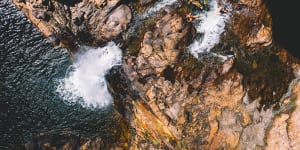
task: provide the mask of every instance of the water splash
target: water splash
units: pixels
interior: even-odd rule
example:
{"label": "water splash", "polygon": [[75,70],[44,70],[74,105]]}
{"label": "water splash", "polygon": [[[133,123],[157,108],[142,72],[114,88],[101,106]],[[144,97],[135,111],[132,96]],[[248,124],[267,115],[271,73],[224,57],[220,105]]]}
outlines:
{"label": "water splash", "polygon": [[121,65],[122,59],[122,52],[120,48],[113,42],[109,42],[106,46],[101,48],[81,47],[79,52],[74,56],[74,64],[70,66],[68,70],[64,79],[60,80],[57,91],[62,98],[69,104],[80,103],[83,107],[87,108],[102,108],[111,104],[112,98],[107,88],[107,83],[105,79],[105,75],[113,66],[117,65]]}
{"label": "water splash", "polygon": [[[204,13],[199,14],[198,16],[201,20],[197,22],[195,22],[196,29],[198,34],[202,34],[201,38],[196,38],[192,44],[188,47],[189,52],[195,57],[198,58],[200,53],[205,53],[210,52],[210,51],[215,45],[219,43],[220,38],[219,40],[221,34],[225,31],[225,24],[226,22],[229,18],[229,13],[225,13],[221,14],[220,11],[221,8],[218,5],[217,1],[215,0],[214,0],[210,2],[209,6],[210,10]],[[231,11],[231,6],[226,6],[227,11]]]}
{"label": "water splash", "polygon": [[148,17],[152,15],[156,12],[165,7],[173,4],[178,1],[176,0],[162,0],[160,1],[155,3],[154,6],[149,9],[143,14],[141,18],[143,18],[143,19]]}
{"label": "water splash", "polygon": [[179,0],[159,0],[161,1],[157,1],[153,6],[148,9],[142,14],[134,17],[134,21],[133,19],[132,24],[130,27],[127,31],[127,34],[130,36],[137,36],[137,29],[139,29],[143,24],[145,20],[153,16],[154,15],[163,8],[167,6],[173,5],[174,3],[178,1]]}

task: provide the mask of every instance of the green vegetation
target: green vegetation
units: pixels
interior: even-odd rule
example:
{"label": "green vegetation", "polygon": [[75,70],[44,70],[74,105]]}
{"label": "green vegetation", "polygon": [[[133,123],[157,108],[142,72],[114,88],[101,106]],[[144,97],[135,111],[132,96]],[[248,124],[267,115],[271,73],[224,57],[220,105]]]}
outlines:
{"label": "green vegetation", "polygon": [[147,31],[153,31],[154,25],[155,27],[156,18],[150,18],[146,20],[144,20],[144,24],[136,29],[137,30],[137,34],[133,35],[129,35],[131,36],[126,41],[125,46],[127,49],[129,54],[132,55],[137,55],[139,51],[141,42],[143,41],[144,35]]}

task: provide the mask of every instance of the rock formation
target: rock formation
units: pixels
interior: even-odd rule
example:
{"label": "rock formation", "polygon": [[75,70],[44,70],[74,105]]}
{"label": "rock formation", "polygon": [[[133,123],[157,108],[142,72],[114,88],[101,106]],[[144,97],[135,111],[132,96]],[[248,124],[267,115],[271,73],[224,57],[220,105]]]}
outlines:
{"label": "rock formation", "polygon": [[35,0],[17,1],[13,1],[41,31],[46,37],[56,45],[60,44],[61,46],[66,47],[75,52],[79,44],[93,45],[95,46],[117,38],[127,27],[131,20],[132,16],[130,8],[119,0],[93,0],[73,1]]}
{"label": "rock formation", "polygon": [[[174,5],[174,7],[161,12],[148,23],[145,28],[140,28],[138,37],[123,38],[122,40],[134,41],[126,45],[126,41],[122,41],[124,49],[128,50],[124,57],[124,63],[121,68],[117,68],[115,74],[112,73],[114,80],[110,80],[111,90],[115,98],[116,109],[125,120],[127,127],[119,131],[124,133],[122,144],[111,148],[121,147],[127,149],[270,149],[276,147],[280,147],[284,149],[296,149],[300,147],[299,140],[299,111],[300,106],[299,91],[300,85],[299,60],[290,55],[286,50],[278,46],[272,39],[272,20],[264,1],[258,0],[239,0],[217,1],[232,6],[232,10],[222,13],[230,13],[230,18],[226,26],[226,30],[221,36],[221,42],[215,46],[213,52],[230,53],[234,56],[222,62],[216,57],[205,57],[197,59],[190,55],[186,49],[195,35],[193,24],[186,20],[185,16],[192,13],[193,2],[181,2]],[[14,2],[47,37],[69,48],[74,48],[79,43],[97,45],[110,40],[116,40],[127,28],[132,17],[131,10],[125,3],[118,0],[85,0],[77,2],[44,0],[46,1],[27,0]],[[91,141],[82,145],[86,149],[100,147]],[[139,0],[140,5],[151,5],[152,1],[148,0]],[[209,8],[207,1],[200,1],[201,9]],[[102,140],[94,139],[95,143]],[[130,6],[136,2],[130,2]],[[129,52],[133,48],[135,52]]]}

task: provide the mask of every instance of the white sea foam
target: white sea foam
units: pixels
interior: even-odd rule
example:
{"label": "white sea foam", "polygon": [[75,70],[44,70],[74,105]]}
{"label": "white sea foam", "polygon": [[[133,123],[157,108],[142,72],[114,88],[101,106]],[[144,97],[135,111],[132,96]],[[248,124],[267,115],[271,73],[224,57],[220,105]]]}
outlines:
{"label": "white sea foam", "polygon": [[[196,29],[198,34],[202,34],[201,38],[199,39],[195,39],[193,43],[188,47],[189,52],[198,59],[198,54],[208,52],[217,44],[219,43],[220,37],[220,36],[224,31],[226,21],[229,19],[229,13],[221,14],[219,13],[220,8],[218,5],[216,0],[212,0],[209,5],[210,10],[204,13],[199,14],[200,21],[199,21],[195,23]],[[230,5],[225,8],[230,11]]]}
{"label": "white sea foam", "polygon": [[113,42],[109,42],[105,47],[97,48],[85,47],[81,47],[78,53],[75,54],[74,59],[74,64],[70,66],[66,74],[65,78],[60,80],[58,86],[57,91],[62,98],[68,103],[73,104],[79,102],[83,107],[96,108],[102,108],[112,103],[112,97],[109,92],[107,88],[107,83],[105,79],[105,75],[113,66],[117,65],[121,65],[122,59],[122,52],[120,48]]}
{"label": "white sea foam", "polygon": [[136,35],[138,32],[136,30],[143,25],[145,19],[146,19],[153,16],[154,15],[163,8],[167,6],[169,6],[173,4],[179,0],[159,0],[161,1],[157,1],[153,6],[148,9],[142,14],[134,17],[134,21],[133,19],[132,24],[130,27],[127,31],[127,34],[130,35]]}
{"label": "white sea foam", "polygon": [[152,15],[156,12],[165,7],[173,4],[178,1],[176,0],[162,0],[160,1],[155,3],[153,7],[149,8],[142,16],[142,18],[147,18],[147,17]]}

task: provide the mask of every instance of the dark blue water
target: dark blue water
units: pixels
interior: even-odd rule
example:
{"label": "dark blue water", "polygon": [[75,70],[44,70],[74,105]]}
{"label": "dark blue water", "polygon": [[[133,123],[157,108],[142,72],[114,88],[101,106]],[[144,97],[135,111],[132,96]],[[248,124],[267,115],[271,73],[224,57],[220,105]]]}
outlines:
{"label": "dark blue water", "polygon": [[107,132],[110,132],[107,128],[112,120],[111,113],[111,108],[105,111],[101,110],[90,110],[82,108],[80,105],[74,105],[72,106],[65,104],[56,92],[56,80],[64,78],[66,70],[71,64],[67,51],[65,49],[55,48],[43,38],[42,34],[27,20],[21,12],[17,10],[11,2],[6,0],[0,0],[0,81],[0,149],[23,149],[25,143],[29,141],[38,134],[43,133],[48,133],[59,134],[63,132],[77,135],[94,136],[98,136],[105,137]]}

